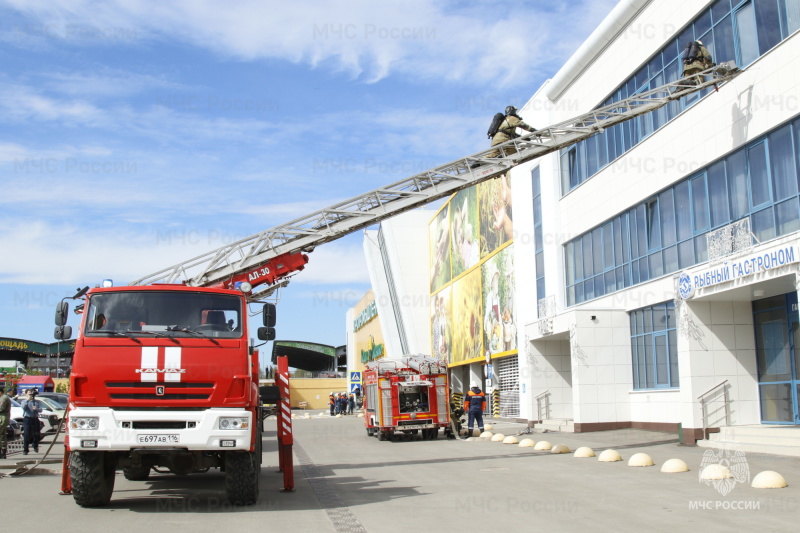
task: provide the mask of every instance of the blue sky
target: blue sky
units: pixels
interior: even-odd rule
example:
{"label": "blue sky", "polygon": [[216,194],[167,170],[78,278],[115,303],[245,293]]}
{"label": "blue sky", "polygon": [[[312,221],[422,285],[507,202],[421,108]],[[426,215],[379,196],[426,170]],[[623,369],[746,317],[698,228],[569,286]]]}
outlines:
{"label": "blue sky", "polygon": [[[0,336],[52,342],[54,304],[80,286],[96,284],[106,277],[125,283],[331,204],[487,147],[485,132],[493,114],[509,104],[520,106],[556,71],[617,3],[609,0],[510,2],[318,0],[283,3],[263,1],[0,0],[0,181]],[[308,265],[281,294],[278,310],[278,338],[338,345],[345,343],[345,312],[369,289],[359,233],[315,249]]]}

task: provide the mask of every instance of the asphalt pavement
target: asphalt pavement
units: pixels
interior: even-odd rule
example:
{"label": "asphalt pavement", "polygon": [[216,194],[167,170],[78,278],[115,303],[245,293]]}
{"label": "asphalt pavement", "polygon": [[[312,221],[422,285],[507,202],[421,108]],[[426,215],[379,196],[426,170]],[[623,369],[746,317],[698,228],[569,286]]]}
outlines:
{"label": "asphalt pavement", "polygon": [[[496,529],[555,531],[672,531],[679,527],[710,531],[735,530],[786,531],[793,527],[800,510],[800,458],[751,453],[737,454],[679,445],[675,434],[630,429],[578,434],[553,432],[526,434],[526,426],[505,420],[488,420],[495,432],[568,446],[572,452],[582,446],[591,447],[597,455],[608,448],[620,452],[622,462],[599,462],[597,457],[582,458],[484,440],[421,440],[417,438],[382,441],[366,435],[362,418],[318,416],[316,411],[311,418],[294,418],[295,491],[282,492],[283,474],[277,471],[277,445],[274,418],[267,419],[259,500],[253,507],[232,507],[224,500],[223,475],[217,471],[183,477],[154,473],[147,482],[129,482],[118,472],[114,495],[109,507],[85,510],[75,505],[70,496],[60,496],[62,447],[59,436],[45,463],[26,473],[33,464],[16,464],[41,459],[50,442],[42,442],[39,454],[14,454],[0,464],[0,489],[5,507],[20,516],[32,516],[46,509],[46,516],[58,517],[59,531],[141,531],[145,529],[200,532],[256,527],[281,531],[392,532],[421,530],[454,531]],[[726,463],[737,476],[726,480],[699,480],[700,467],[711,462]],[[790,486],[778,489],[751,488],[752,478],[766,470],[779,472]],[[691,470],[681,473],[661,473],[662,464],[673,457],[683,460]],[[628,466],[628,460],[636,453],[647,453],[655,464],[647,467]]]}

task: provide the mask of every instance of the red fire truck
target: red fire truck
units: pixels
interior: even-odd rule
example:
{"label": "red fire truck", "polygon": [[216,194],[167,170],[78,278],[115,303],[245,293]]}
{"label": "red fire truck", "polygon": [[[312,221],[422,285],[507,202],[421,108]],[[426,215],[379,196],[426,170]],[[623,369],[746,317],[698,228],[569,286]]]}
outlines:
{"label": "red fire truck", "polygon": [[364,419],[367,432],[370,436],[377,435],[380,440],[387,440],[397,433],[412,435],[421,433],[423,439],[436,439],[440,428],[445,428],[445,433],[450,432],[447,370],[445,362],[425,355],[410,355],[395,359],[382,359],[367,364],[363,374],[365,387],[364,404]]}
{"label": "red fire truck", "polygon": [[[233,504],[252,504],[257,500],[261,450],[257,357],[248,342],[247,305],[263,304],[264,327],[258,327],[258,339],[274,340],[275,304],[262,302],[288,284],[290,276],[304,269],[309,253],[318,246],[495,177],[513,167],[586,139],[609,127],[653,111],[670,102],[737,76],[740,72],[731,61],[703,72],[703,84],[679,80],[637,95],[390,184],[224,246],[132,282],[129,286],[86,288],[71,298],[85,300],[75,308],[83,314],[73,360],[65,460],[70,470],[61,487],[71,490],[79,506],[106,505],[113,491],[115,471],[120,468],[128,479],[146,479],[154,466],[182,474],[215,467],[224,469],[227,497]],[[448,428],[449,408],[445,363],[425,356],[406,356],[398,360],[374,362],[366,373],[365,395],[367,432],[385,439],[396,432],[415,433],[422,429],[424,438],[436,438],[440,427]],[[290,419],[287,370],[281,375],[280,464],[291,466],[291,432]],[[67,303],[57,306],[55,338],[69,340],[73,329],[67,325]],[[294,481],[284,472],[285,487],[290,491]]]}
{"label": "red fire truck", "polygon": [[[114,488],[115,471],[120,469],[128,480],[146,480],[153,468],[161,467],[179,475],[215,468],[224,469],[227,500],[236,505],[253,504],[257,499],[261,455],[261,418],[258,384],[258,356],[248,343],[247,302],[242,290],[164,285],[86,288],[75,296],[85,301],[75,309],[82,315],[70,380],[70,404],[68,428],[69,471],[72,493],[77,504],[88,508],[108,504]],[[259,339],[274,339],[275,305],[267,302],[263,306],[264,327],[258,328]],[[66,325],[67,303],[62,301],[56,312],[56,338],[70,338],[72,328]]]}

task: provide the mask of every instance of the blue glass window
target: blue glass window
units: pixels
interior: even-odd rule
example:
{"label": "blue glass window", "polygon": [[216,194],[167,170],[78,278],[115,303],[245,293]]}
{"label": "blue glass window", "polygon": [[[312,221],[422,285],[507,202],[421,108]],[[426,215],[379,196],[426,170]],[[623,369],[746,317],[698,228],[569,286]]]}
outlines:
{"label": "blue glass window", "polygon": [[736,64],[743,65],[748,65],[757,59],[759,55],[758,40],[753,5],[750,3],[735,12],[736,31],[736,35],[739,46],[739,59]]}
{"label": "blue glass window", "polygon": [[728,209],[728,196],[724,162],[721,161],[709,168],[707,172],[708,186],[708,192],[710,200],[710,204],[711,222],[712,226],[718,226],[726,224],[730,221],[730,217]]}
{"label": "blue glass window", "polygon": [[[800,0],[752,0],[748,2],[735,1],[733,8],[729,0],[718,0],[701,12],[675,37],[671,39],[644,64],[607,97],[601,106],[622,100],[639,92],[677,80],[682,74],[682,62],[680,58],[688,41],[701,38],[717,64],[732,60],[741,66],[747,66],[800,27]],[[671,102],[660,109],[618,125],[562,151],[562,190],[564,194],[587,180],[670,120],[710,92],[711,88]]]}
{"label": "blue glass window", "polygon": [[770,155],[770,163],[774,188],[774,198],[777,201],[796,195],[798,191],[798,186],[795,161],[794,157],[791,128],[788,124],[768,136]]}
{"label": "blue glass window", "polygon": [[738,220],[746,215],[749,211],[749,198],[747,180],[747,168],[745,151],[740,150],[727,158],[728,178],[728,182],[730,194],[730,203],[732,220]]}
{"label": "blue glass window", "polygon": [[750,190],[752,202],[752,207],[757,207],[768,203],[771,199],[769,178],[767,166],[766,153],[766,143],[762,142],[747,149],[750,174]]}
{"label": "blue glass window", "polygon": [[791,123],[778,128],[641,203],[593,228],[565,245],[567,300],[573,305],[707,261],[706,233],[749,215],[753,233],[761,243],[800,230],[800,159],[797,155],[800,151],[800,117]]}
{"label": "blue glass window", "polygon": [[[541,188],[540,171],[537,165],[531,172],[532,181],[534,226],[535,265],[536,297],[538,301],[546,297],[546,287],[545,278],[543,230],[541,207]],[[575,269],[575,257],[572,252],[576,246],[571,245],[567,247],[567,251],[565,262],[567,273],[568,284],[572,285],[574,283],[576,274]],[[574,286],[568,295],[568,304],[575,301]]]}
{"label": "blue glass window", "polygon": [[661,304],[633,311],[629,313],[631,332],[631,356],[633,375],[633,386],[635,390],[662,388],[679,388],[679,375],[676,328],[674,302],[667,302]]}

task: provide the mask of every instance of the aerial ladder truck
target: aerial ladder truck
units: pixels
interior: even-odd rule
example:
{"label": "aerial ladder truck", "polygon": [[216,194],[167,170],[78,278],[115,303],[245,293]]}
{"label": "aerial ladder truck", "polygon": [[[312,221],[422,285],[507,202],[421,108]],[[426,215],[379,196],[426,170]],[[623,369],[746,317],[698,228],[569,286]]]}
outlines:
{"label": "aerial ladder truck", "polygon": [[[62,340],[71,338],[72,328],[67,325],[68,299],[81,300],[75,309],[81,316],[70,381],[70,396],[62,487],[83,507],[105,506],[111,499],[116,471],[120,469],[128,480],[145,480],[153,469],[185,475],[218,467],[224,471],[226,497],[234,505],[250,505],[257,501],[262,442],[257,353],[248,341],[248,305],[260,305],[264,323],[256,332],[260,341],[275,339],[275,304],[265,301],[307,265],[309,253],[321,245],[498,176],[512,168],[585,139],[612,126],[653,111],[677,99],[733,79],[741,72],[731,62],[702,71],[703,83],[681,79],[534,132],[346,200],[131,282],[130,286],[85,288],[57,305],[55,337]],[[281,394],[279,418],[279,446],[285,489],[292,490],[291,416],[288,398],[288,368],[284,362],[277,375]]]}

